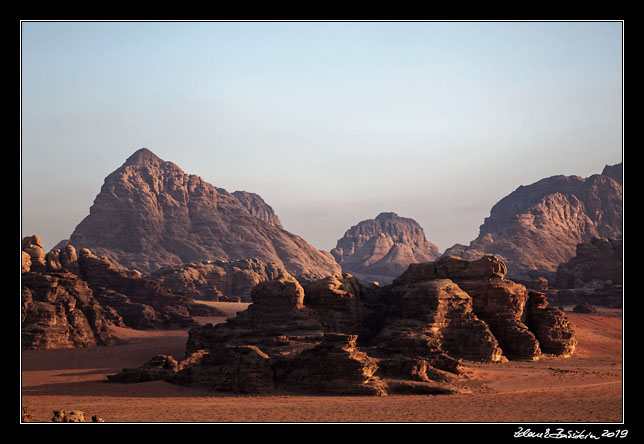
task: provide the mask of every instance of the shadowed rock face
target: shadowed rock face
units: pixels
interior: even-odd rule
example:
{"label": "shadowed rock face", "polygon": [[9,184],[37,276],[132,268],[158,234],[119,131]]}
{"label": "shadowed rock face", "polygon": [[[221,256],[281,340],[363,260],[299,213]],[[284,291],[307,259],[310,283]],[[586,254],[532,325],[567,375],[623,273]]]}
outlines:
{"label": "shadowed rock face", "polygon": [[621,163],[603,170],[609,175],[594,175],[584,179],[577,176],[555,176],[544,179],[527,186],[521,186],[497,203],[491,210],[490,215],[481,226],[479,236],[468,245],[455,245],[444,252],[443,256],[456,256],[473,261],[485,255],[496,255],[504,261],[508,268],[508,275],[514,279],[528,282],[540,276],[544,276],[552,280],[559,264],[574,256],[576,244],[589,241],[594,237],[620,238],[622,231],[622,185],[615,171],[621,171]]}
{"label": "shadowed rock face", "polygon": [[337,274],[302,285],[290,275],[284,274],[274,280],[258,284],[251,292],[253,302],[248,309],[221,324],[199,326],[190,330],[185,359],[180,361],[159,358],[145,367],[128,369],[107,379],[116,382],[132,382],[159,378],[176,383],[200,385],[218,390],[248,393],[280,390],[309,393],[385,395],[389,393],[411,393],[440,394],[461,392],[458,382],[463,375],[462,360],[502,362],[508,359],[536,359],[543,353],[569,357],[577,342],[563,313],[550,306],[542,293],[533,292],[505,278],[505,265],[493,256],[471,262],[456,258],[443,259],[434,263],[414,264],[390,285],[383,287],[362,285],[351,274]]}
{"label": "shadowed rock face", "polygon": [[388,284],[406,268],[409,264],[434,260],[439,256],[438,248],[426,239],[422,227],[412,219],[398,216],[394,213],[381,213],[374,219],[365,220],[350,228],[338,242],[336,248],[330,251],[345,272],[352,274],[364,281],[375,281]]}
{"label": "shadowed rock face", "polygon": [[184,173],[177,165],[162,160],[144,147],[135,153],[119,168],[107,177],[90,210],[90,214],[77,226],[70,238],[70,243],[79,248],[89,248],[94,252],[130,269],[147,273],[163,267],[207,260],[229,261],[252,258],[258,258],[267,263],[275,263],[293,275],[317,278],[340,271],[332,256],[313,247],[300,237],[285,231],[268,205],[257,195],[241,192],[236,196],[220,188],[216,188],[197,176]]}
{"label": "shadowed rock face", "polygon": [[117,267],[104,258],[97,257],[86,248],[77,253],[73,245],[68,244],[61,250],[53,250],[45,255],[38,235],[23,238],[22,291],[22,348],[60,348],[108,345],[116,341],[107,331],[107,323],[141,329],[186,328],[197,325],[192,316],[211,316],[224,315],[221,311],[195,302],[188,297],[172,293],[155,282],[141,277],[140,273]]}
{"label": "shadowed rock face", "polygon": [[623,243],[621,239],[592,238],[590,242],[577,244],[576,254],[568,261],[559,265],[556,276],[556,286],[560,288],[580,288],[589,286],[602,287],[606,284],[622,284],[623,274]]}
{"label": "shadowed rock face", "polygon": [[235,261],[205,261],[197,263],[182,264],[157,270],[150,275],[150,279],[157,281],[163,286],[175,292],[185,294],[197,300],[232,301],[251,302],[250,294],[253,287],[260,283],[278,278],[285,270],[275,264],[267,264],[259,259],[246,259]]}
{"label": "shadowed rock face", "polygon": [[43,246],[38,236],[29,236],[22,239],[23,252],[23,260],[21,280],[22,294],[21,333],[22,349],[33,349],[86,347],[113,344],[117,340],[108,332],[106,319],[102,308],[94,296],[87,283],[74,274],[64,270],[52,270],[47,268]]}

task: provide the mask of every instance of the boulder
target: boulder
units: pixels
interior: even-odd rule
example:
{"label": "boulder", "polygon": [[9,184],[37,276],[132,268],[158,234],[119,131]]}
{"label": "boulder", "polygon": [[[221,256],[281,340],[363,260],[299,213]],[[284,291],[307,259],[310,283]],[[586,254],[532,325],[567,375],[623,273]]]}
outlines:
{"label": "boulder", "polygon": [[566,262],[561,263],[557,269],[555,285],[559,288],[602,288],[607,284],[622,284],[623,276],[623,243],[621,238],[610,239],[595,237],[588,242],[578,244],[576,248],[576,254]]}

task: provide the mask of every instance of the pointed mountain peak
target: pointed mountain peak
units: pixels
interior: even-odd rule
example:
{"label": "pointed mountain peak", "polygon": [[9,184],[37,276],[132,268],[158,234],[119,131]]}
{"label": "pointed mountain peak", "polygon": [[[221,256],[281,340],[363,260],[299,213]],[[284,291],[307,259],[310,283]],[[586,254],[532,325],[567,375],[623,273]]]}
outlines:
{"label": "pointed mountain peak", "polygon": [[149,149],[144,147],[140,149],[135,152],[126,160],[125,165],[132,165],[149,163],[158,164],[164,162]]}

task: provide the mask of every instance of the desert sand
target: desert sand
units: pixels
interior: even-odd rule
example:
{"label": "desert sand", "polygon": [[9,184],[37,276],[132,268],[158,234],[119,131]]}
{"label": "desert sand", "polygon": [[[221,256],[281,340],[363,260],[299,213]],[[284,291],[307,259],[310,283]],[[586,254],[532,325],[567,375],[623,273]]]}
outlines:
{"label": "desert sand", "polygon": [[[106,375],[117,373],[124,368],[138,367],[154,355],[161,353],[183,358],[188,331],[141,331],[112,327],[112,331],[123,340],[123,344],[107,347],[54,350],[25,350],[21,352],[22,406],[27,407],[38,421],[50,423],[53,410],[82,410],[87,421],[95,414],[109,423],[205,422],[234,423],[298,422],[320,423],[619,423],[623,421],[622,346],[622,310],[603,309],[597,314],[567,313],[579,341],[576,353],[570,358],[543,357],[536,361],[509,362],[500,364],[465,362],[468,377],[464,383],[473,393],[454,395],[396,395],[381,397],[353,396],[308,396],[279,393],[269,396],[254,396],[214,393],[198,388],[184,387],[160,381],[131,384],[106,383]],[[246,308],[248,304],[218,303],[214,305],[231,314]],[[223,318],[198,318],[199,323],[224,322]]]}

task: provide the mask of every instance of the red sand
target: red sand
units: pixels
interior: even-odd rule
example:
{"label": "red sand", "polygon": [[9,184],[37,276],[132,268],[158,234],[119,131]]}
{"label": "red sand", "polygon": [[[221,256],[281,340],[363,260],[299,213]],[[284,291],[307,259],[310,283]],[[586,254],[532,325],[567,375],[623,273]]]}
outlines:
{"label": "red sand", "polygon": [[[53,410],[82,410],[88,421],[94,414],[109,422],[406,422],[547,423],[578,422],[618,423],[623,420],[622,351],[622,312],[605,310],[600,314],[568,314],[579,340],[577,351],[571,358],[545,357],[535,362],[483,363],[466,363],[472,394],[431,396],[421,395],[396,395],[383,397],[274,395],[270,396],[241,396],[211,393],[201,389],[184,387],[158,381],[133,384],[106,383],[106,375],[116,373],[126,367],[137,367],[159,352],[183,358],[187,331],[164,331],[144,332],[114,327],[114,332],[129,343],[123,345],[85,349],[45,350],[22,351],[22,405],[28,408],[37,420],[47,422],[51,420]],[[245,305],[222,304],[224,310],[244,309]],[[203,322],[220,322],[224,318],[199,320]]]}

